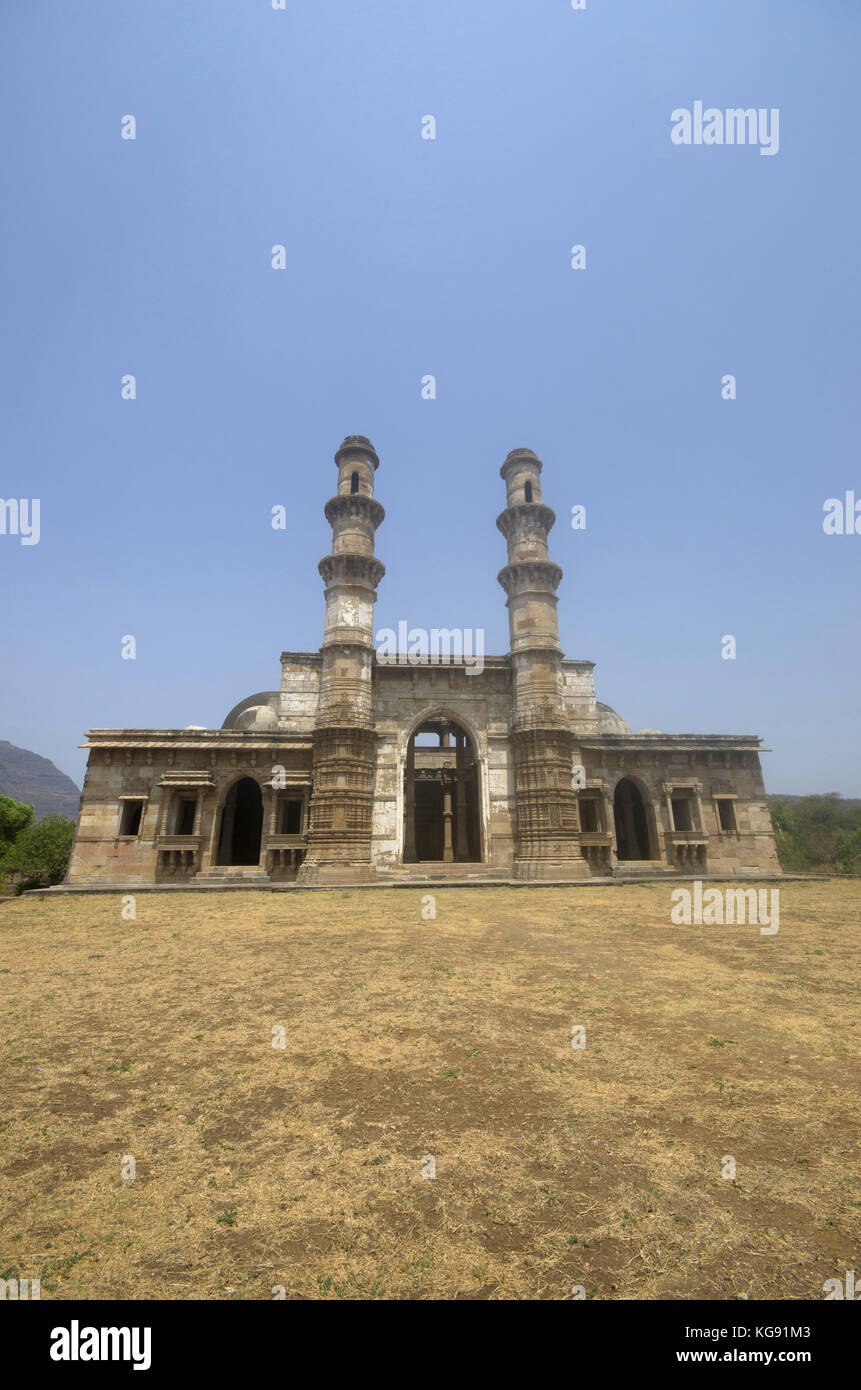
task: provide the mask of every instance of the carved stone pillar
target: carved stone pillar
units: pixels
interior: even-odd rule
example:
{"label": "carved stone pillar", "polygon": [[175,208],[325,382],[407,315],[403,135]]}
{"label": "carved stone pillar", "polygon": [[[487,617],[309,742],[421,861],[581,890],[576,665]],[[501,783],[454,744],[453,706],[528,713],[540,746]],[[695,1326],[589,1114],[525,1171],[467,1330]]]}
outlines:
{"label": "carved stone pillar", "polygon": [[405,775],[405,800],[404,847],[403,856],[404,862],[416,862],[415,807],[415,756],[413,739],[408,745]]}
{"label": "carved stone pillar", "polygon": [[452,799],[452,789],[450,783],[443,783],[443,862],[453,862],[454,858],[452,831],[453,808]]}
{"label": "carved stone pillar", "polygon": [[466,787],[464,761],[465,745],[465,735],[459,732],[456,737],[457,743],[456,826],[456,859],[463,862],[468,859],[469,851],[467,830]]}

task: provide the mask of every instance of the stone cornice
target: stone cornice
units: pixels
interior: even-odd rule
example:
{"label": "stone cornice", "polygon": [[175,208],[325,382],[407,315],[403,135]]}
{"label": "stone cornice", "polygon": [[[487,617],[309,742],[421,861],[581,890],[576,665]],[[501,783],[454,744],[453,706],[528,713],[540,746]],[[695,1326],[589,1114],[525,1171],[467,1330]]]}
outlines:
{"label": "stone cornice", "polygon": [[379,459],[373,446],[367,437],[359,435],[345,437],[334,456],[335,463],[340,466],[342,457],[348,457],[352,455],[361,456],[367,459],[373,466],[375,471],[379,465]]}
{"label": "stone cornice", "polygon": [[92,729],[86,734],[87,742],[78,746],[84,748],[111,748],[218,749],[281,748],[310,746],[311,734],[294,733],[284,730],[254,731],[223,730],[188,731],[180,729]]}
{"label": "stone cornice", "polygon": [[547,594],[554,593],[563,577],[563,572],[560,566],[550,561],[531,560],[515,562],[504,567],[497,576],[498,581],[509,597],[531,591]]}
{"label": "stone cornice", "polygon": [[543,466],[541,461],[532,450],[525,448],[518,448],[509,452],[500,469],[500,476],[507,481],[507,476],[510,471],[525,464],[529,466],[536,473],[540,474]]}
{"label": "stone cornice", "polygon": [[359,584],[374,590],[385,574],[385,565],[373,555],[365,555],[353,552],[340,552],[327,555],[319,562],[318,570],[327,587],[335,583]]}
{"label": "stone cornice", "polygon": [[524,534],[528,532],[530,521],[536,524],[547,533],[555,525],[556,517],[552,509],[543,503],[531,502],[515,503],[506,508],[498,517],[496,521],[497,527],[507,540],[511,532]]}
{"label": "stone cornice", "polygon": [[762,747],[760,735],[711,735],[644,733],[640,734],[598,734],[582,735],[580,741],[584,747],[626,750],[640,750],[683,749],[689,751],[746,751],[767,752],[772,750]]}
{"label": "stone cornice", "polygon": [[376,499],[359,493],[336,495],[328,500],[324,508],[324,513],[329,524],[334,526],[336,520],[347,517],[365,522],[375,531],[385,518],[384,508]]}

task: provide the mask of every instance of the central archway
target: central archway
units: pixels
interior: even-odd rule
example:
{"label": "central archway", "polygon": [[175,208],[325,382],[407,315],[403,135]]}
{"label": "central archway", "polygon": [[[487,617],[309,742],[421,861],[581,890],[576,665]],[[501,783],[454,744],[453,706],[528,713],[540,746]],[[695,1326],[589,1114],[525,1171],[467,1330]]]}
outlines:
{"label": "central archway", "polygon": [[404,777],[404,862],[481,862],[478,766],[473,742],[465,729],[453,719],[437,714],[415,729],[407,744]]}
{"label": "central archway", "polygon": [[234,783],[227,795],[223,809],[217,861],[219,865],[258,865],[260,858],[263,822],[263,808],[261,787],[253,778],[245,777]]}
{"label": "central archway", "polygon": [[647,812],[641,791],[636,782],[629,778],[623,778],[617,783],[614,793],[614,817],[617,859],[622,860],[646,860],[652,858]]}

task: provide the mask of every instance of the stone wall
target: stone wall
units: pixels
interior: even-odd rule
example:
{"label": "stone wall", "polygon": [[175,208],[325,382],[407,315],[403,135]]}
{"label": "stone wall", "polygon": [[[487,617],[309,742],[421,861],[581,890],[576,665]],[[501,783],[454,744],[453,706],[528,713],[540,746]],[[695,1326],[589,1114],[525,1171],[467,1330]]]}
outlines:
{"label": "stone wall", "polygon": [[[136,884],[189,880],[194,874],[211,869],[216,864],[221,811],[231,786],[244,776],[255,780],[261,788],[263,807],[263,858],[275,833],[274,820],[277,792],[272,786],[273,767],[284,767],[287,787],[306,800],[310,792],[311,740],[227,731],[208,731],[194,736],[185,731],[115,731],[93,731],[80,814],[66,881],[73,885],[111,883]],[[192,834],[179,836],[172,833],[171,815],[180,797],[198,801]],[[135,836],[121,835],[123,804],[128,799],[145,802],[139,828]]]}
{"label": "stone wall", "polygon": [[378,665],[375,669],[375,707],[378,741],[374,823],[374,862],[385,871],[400,863],[402,849],[404,763],[408,741],[417,726],[435,716],[447,717],[462,726],[470,737],[478,763],[481,844],[483,862],[503,871],[510,870],[514,854],[512,818],[513,789],[508,732],[511,674],[507,658],[486,657],[482,673],[469,675],[464,667]]}
{"label": "stone wall", "polygon": [[[312,789],[312,737],[316,719],[321,663],[318,654],[284,653],[279,695],[279,729],[273,733],[236,730],[96,730],[90,735],[91,751],[67,882],[77,885],[182,882],[217,871],[220,816],[230,788],[241,777],[252,777],[262,788],[264,816],[261,867],[278,878],[296,872],[300,840],[276,834],[277,791],[271,787],[273,766],[284,766],[287,784],[305,804],[302,845],[307,838],[307,808]],[[614,872],[619,866],[613,816],[614,790],[623,777],[639,788],[649,826],[651,867],[698,873],[754,875],[779,873],[756,737],[597,733],[592,662],[564,662],[563,695],[574,738],[572,749],[585,768],[586,786],[580,793],[581,846],[592,874]],[[405,759],[409,739],[419,725],[435,717],[453,720],[468,733],[477,759],[482,865],[492,876],[513,877],[518,854],[511,731],[512,673],[508,657],[488,657],[480,675],[460,666],[374,664],[373,793],[370,867],[384,878],[402,869]],[[199,801],[192,834],[172,834],[171,807],[182,794]],[[142,800],[143,812],[137,835],[120,834],[124,801]],[[678,829],[672,808],[673,799],[690,802],[690,827]],[[597,826],[586,829],[581,811],[584,798],[598,804]],[[242,714],[259,695],[235,707]],[[717,810],[720,798],[725,802],[724,825]]]}
{"label": "stone wall", "polygon": [[[606,828],[613,830],[613,796],[617,783],[624,777],[632,779],[641,790],[653,838],[652,854],[658,861],[686,872],[748,874],[780,872],[760,764],[757,738],[740,736],[643,735],[583,737],[579,745],[587,780],[586,793],[601,794]],[[671,804],[674,796],[693,801],[693,827],[682,832],[675,828]],[[731,801],[734,830],[721,828],[716,801],[722,797]],[[615,868],[617,859],[614,846],[610,864]]]}

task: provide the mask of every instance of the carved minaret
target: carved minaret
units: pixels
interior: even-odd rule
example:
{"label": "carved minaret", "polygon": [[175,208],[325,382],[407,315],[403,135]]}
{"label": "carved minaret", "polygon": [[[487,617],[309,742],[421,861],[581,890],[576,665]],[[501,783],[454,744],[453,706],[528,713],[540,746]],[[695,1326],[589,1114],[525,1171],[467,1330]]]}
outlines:
{"label": "carved minaret", "polygon": [[324,512],[333,530],[332,551],[318,565],[325,584],[326,609],[319,704],[314,739],[313,773],[308,852],[299,874],[300,881],[337,883],[372,877],[371,855],[376,744],[372,695],[374,606],[377,586],[386,569],[374,554],[374,534],[384,517],[383,507],[373,498],[374,474],[380,462],[369,440],[362,435],[347,436],[334,457],[338,468],[338,493],[327,502]]}
{"label": "carved minaret", "polygon": [[562,569],[549,560],[547,536],[556,519],[553,511],[541,502],[541,461],[528,449],[516,449],[508,455],[500,471],[507,487],[507,506],[496,522],[507,541],[509,563],[497,576],[507,595],[513,687],[511,722],[517,822],[516,876],[526,879],[567,879],[587,876],[589,869],[580,851],[578,799],[572,783],[578,754],[563,702],[562,659],[558,633],[556,590],[562,578]]}

